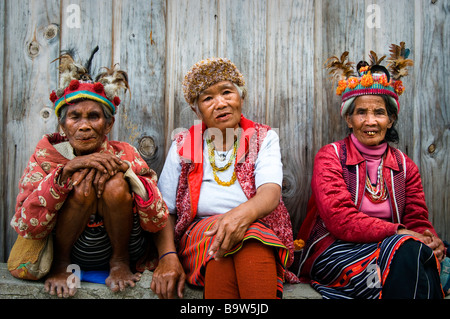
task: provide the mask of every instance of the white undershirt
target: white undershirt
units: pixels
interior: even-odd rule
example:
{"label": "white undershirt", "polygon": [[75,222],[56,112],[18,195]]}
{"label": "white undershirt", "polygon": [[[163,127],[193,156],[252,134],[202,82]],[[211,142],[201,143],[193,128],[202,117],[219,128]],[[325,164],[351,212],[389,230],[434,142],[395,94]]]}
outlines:
{"label": "white undershirt", "polygon": [[[203,177],[200,194],[197,213],[197,217],[205,217],[217,214],[223,214],[243,203],[248,200],[241,187],[238,181],[228,187],[219,185],[214,179],[212,167],[209,162],[206,141],[204,141],[203,164]],[[275,131],[269,130],[267,135],[262,144],[255,163],[255,180],[256,188],[266,183],[277,183],[281,188],[283,176],[281,158],[279,143],[279,138]],[[180,158],[177,152],[176,142],[173,142],[169,151],[162,171],[159,179],[158,186],[167,205],[171,214],[176,214],[176,196],[181,169]],[[216,166],[221,167],[225,166],[233,152],[232,149],[227,152],[216,152],[215,156]],[[231,179],[234,168],[234,162],[225,172],[217,172],[217,175],[221,181],[227,182]],[[219,154],[226,154],[226,159],[221,162]]]}

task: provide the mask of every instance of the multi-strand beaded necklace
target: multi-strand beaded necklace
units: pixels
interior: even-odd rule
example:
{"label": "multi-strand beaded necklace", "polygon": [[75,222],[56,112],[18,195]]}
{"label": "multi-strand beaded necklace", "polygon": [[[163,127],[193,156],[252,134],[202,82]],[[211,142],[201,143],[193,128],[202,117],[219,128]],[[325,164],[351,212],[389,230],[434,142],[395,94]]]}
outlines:
{"label": "multi-strand beaded necklace", "polygon": [[367,174],[365,186],[366,194],[369,200],[374,203],[380,203],[386,200],[387,198],[387,193],[383,177],[383,157],[377,171],[377,179],[376,184],[374,187],[372,184],[368,175],[369,174]]}
{"label": "multi-strand beaded necklace", "polygon": [[230,181],[226,182],[222,181],[217,175],[217,172],[222,172],[227,170],[231,166],[234,161],[236,157],[238,146],[240,134],[236,137],[233,147],[233,152],[225,166],[221,167],[217,167],[215,163],[215,148],[214,144],[210,138],[206,139],[208,150],[208,156],[211,167],[212,167],[214,179],[219,185],[228,187],[234,184],[236,180],[236,174],[234,170]]}

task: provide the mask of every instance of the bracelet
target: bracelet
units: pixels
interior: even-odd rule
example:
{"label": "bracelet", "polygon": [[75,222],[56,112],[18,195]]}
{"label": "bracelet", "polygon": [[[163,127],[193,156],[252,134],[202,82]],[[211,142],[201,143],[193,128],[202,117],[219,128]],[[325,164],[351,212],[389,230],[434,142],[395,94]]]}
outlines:
{"label": "bracelet", "polygon": [[164,257],[169,254],[177,254],[177,252],[175,251],[170,251],[162,255],[159,259],[160,260]]}

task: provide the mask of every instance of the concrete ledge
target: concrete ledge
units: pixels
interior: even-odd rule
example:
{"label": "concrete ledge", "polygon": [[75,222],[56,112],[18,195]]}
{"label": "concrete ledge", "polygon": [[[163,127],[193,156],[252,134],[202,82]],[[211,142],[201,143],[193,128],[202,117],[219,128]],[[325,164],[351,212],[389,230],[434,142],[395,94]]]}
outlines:
{"label": "concrete ledge", "polygon": [[[105,285],[83,282],[81,282],[81,288],[78,289],[77,294],[71,299],[157,299],[157,296],[150,288],[152,277],[152,272],[145,271],[140,280],[134,288],[129,288],[122,292],[112,293]],[[58,297],[49,295],[44,289],[43,281],[29,281],[17,279],[11,276],[5,263],[0,263],[0,299],[59,299]],[[283,299],[321,299],[321,296],[312,288],[307,284],[294,284],[296,285],[285,284]],[[202,299],[204,290],[186,285],[184,295],[184,299]]]}

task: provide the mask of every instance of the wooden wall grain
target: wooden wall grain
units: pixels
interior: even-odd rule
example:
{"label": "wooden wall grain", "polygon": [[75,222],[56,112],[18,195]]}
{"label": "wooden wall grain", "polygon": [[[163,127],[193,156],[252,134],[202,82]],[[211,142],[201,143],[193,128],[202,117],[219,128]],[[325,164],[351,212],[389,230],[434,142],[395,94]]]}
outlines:
{"label": "wooden wall grain", "polygon": [[[116,118],[116,124],[110,138],[126,141],[137,147],[148,164],[159,173],[162,169],[173,129],[192,126],[195,116],[182,97],[181,82],[190,66],[201,59],[214,56],[229,57],[245,75],[249,92],[243,112],[250,119],[268,124],[277,129],[280,136],[284,169],[283,195],[296,231],[305,215],[314,156],[321,146],[342,138],[347,131],[338,114],[339,102],[322,66],[327,57],[349,50],[351,59],[357,62],[366,57],[370,49],[386,55],[390,44],[405,41],[416,64],[404,82],[407,89],[401,100],[401,111],[398,127],[401,138],[399,145],[419,166],[432,222],[444,240],[450,238],[449,198],[450,170],[448,162],[450,147],[449,67],[450,61],[450,2],[443,0],[403,0],[399,1],[369,0],[147,0],[1,0],[0,5],[0,38],[3,43],[0,63],[1,99],[0,126],[2,137],[0,148],[1,183],[0,228],[0,261],[5,260],[16,236],[9,224],[14,211],[18,181],[36,144],[43,134],[55,131],[57,123],[48,98],[49,93],[58,83],[56,63],[48,63],[65,50],[76,47],[78,60],[85,61],[96,44],[100,49],[93,62],[94,71],[117,62],[130,74],[131,98],[125,97]],[[74,8],[80,8],[80,29],[73,26]]]}

